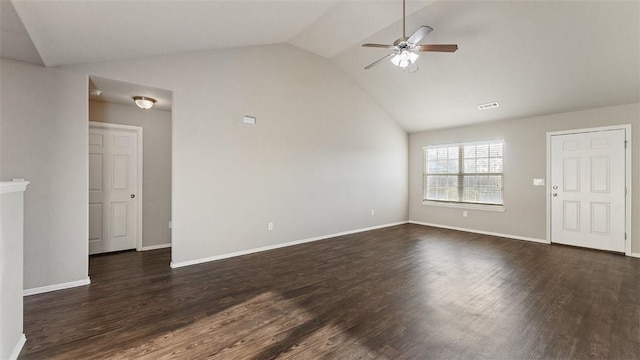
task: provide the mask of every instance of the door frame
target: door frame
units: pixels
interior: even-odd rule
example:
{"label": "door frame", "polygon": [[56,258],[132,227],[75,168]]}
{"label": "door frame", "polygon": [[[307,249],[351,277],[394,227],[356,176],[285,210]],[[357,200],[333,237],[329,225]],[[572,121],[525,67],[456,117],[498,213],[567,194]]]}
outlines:
{"label": "door frame", "polygon": [[626,143],[625,154],[625,181],[626,185],[625,206],[625,256],[632,256],[631,250],[632,234],[632,163],[632,124],[617,125],[598,127],[547,132],[547,150],[546,173],[547,180],[546,189],[546,210],[547,214],[546,218],[547,242],[553,243],[551,235],[551,219],[552,215],[551,210],[551,138],[553,136],[617,130],[624,130]]}
{"label": "door frame", "polygon": [[[95,127],[107,129],[112,129],[134,131],[137,137],[137,164],[136,164],[138,176],[137,175],[136,194],[136,216],[137,220],[136,241],[136,251],[143,251],[143,215],[143,190],[143,128],[139,126],[127,125],[112,123],[108,123],[93,121],[89,121],[89,126],[88,131],[91,127]],[[90,249],[87,246],[87,255]]]}

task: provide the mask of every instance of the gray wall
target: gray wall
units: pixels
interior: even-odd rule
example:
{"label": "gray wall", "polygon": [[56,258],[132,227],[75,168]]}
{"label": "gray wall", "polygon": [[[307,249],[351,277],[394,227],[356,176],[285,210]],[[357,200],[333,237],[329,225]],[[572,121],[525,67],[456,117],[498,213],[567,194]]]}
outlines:
{"label": "gray wall", "polygon": [[0,194],[0,359],[9,359],[11,354],[23,333],[23,203],[23,191]]}
{"label": "gray wall", "polygon": [[[632,213],[635,220],[640,213],[640,132],[640,104],[634,104],[538,117],[484,123],[471,126],[410,134],[409,220],[455,227],[541,239],[546,239],[546,187],[532,186],[532,178],[546,178],[546,132],[623,124],[632,124],[632,162],[633,206]],[[463,217],[461,209],[447,208],[422,205],[423,187],[423,145],[454,143],[495,139],[505,139],[504,175],[505,213],[476,210],[468,210],[468,217]],[[640,226],[632,226],[632,252],[640,254]]]}
{"label": "gray wall", "polygon": [[[408,135],[368,95],[329,61],[288,45],[272,45],[70,66],[65,67],[85,75],[89,74],[173,91],[173,159],[172,163],[173,209],[172,255],[174,262],[182,262],[318,236],[406,220],[408,215],[407,199],[408,189]],[[257,116],[257,126],[242,125],[242,115]],[[268,231],[266,224],[274,221],[274,231]],[[374,217],[369,214],[372,208],[376,210]]]}
{"label": "gray wall", "polygon": [[[545,238],[545,189],[532,187],[531,178],[545,176],[545,132],[566,129],[632,123],[635,141],[633,183],[637,185],[640,167],[639,104],[541,117],[481,124],[469,127],[414,134],[409,136],[355,84],[327,60],[284,44],[83,65],[68,67],[76,73],[1,60],[0,179],[24,178],[32,182],[25,196],[25,289],[87,279],[88,190],[87,141],[87,73],[173,90],[173,261],[186,261],[327,234],[407,220],[409,204],[411,220],[538,238]],[[509,152],[505,160],[507,212],[501,213],[470,211],[470,217],[463,219],[459,210],[421,206],[422,146],[429,143],[442,143],[504,138]],[[258,124],[252,127],[241,123],[242,114],[257,116]],[[633,252],[640,252],[639,228],[633,227]],[[640,188],[633,196],[635,217],[640,212]],[[266,223],[273,220],[276,229],[268,232]]]}
{"label": "gray wall", "polygon": [[0,125],[0,180],[23,178],[31,182],[25,196],[25,225],[24,240],[25,262],[24,285],[26,289],[68,282],[86,280],[88,272],[88,212],[88,172],[87,149],[88,140],[87,123],[88,112],[87,97],[88,79],[86,75],[53,69],[2,59],[0,63],[1,92]]}
{"label": "gray wall", "polygon": [[171,244],[171,233],[167,223],[171,220],[171,112],[156,110],[142,110],[136,107],[119,104],[89,101],[89,121],[140,126],[143,130],[143,247],[167,244]]}

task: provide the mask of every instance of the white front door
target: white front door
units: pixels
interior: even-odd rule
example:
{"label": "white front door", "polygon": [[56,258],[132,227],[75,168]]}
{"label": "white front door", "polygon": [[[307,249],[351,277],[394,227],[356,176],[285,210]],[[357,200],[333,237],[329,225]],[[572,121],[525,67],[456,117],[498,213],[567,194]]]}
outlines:
{"label": "white front door", "polygon": [[625,130],[621,129],[551,136],[551,242],[619,252],[625,252],[625,175]]}
{"label": "white front door", "polygon": [[89,133],[89,254],[101,253],[131,249],[137,248],[137,210],[138,198],[136,193],[138,175],[137,170],[138,158],[137,132],[133,130],[106,128],[94,126],[90,126]]}

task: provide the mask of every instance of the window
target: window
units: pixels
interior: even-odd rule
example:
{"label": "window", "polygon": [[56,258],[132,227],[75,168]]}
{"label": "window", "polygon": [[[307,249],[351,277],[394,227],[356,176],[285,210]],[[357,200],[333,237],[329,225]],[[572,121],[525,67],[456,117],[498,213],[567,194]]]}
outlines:
{"label": "window", "polygon": [[503,163],[504,141],[499,141],[428,146],[424,147],[424,190],[423,201],[428,202],[456,203],[465,204],[477,204],[501,207],[503,203]]}

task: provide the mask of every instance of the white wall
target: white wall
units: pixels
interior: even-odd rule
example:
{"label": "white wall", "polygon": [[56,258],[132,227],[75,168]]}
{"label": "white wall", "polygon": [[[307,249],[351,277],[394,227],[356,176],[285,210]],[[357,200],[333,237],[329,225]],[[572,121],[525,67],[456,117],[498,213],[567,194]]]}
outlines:
{"label": "white wall", "polygon": [[89,121],[139,126],[143,128],[143,247],[171,244],[171,234],[168,224],[171,219],[171,112],[152,109],[148,110],[142,110],[136,107],[119,104],[89,101]]}
{"label": "white wall", "polygon": [[[84,75],[89,74],[173,91],[173,203],[173,262],[181,262],[334,233],[406,220],[408,215],[407,201],[408,185],[408,135],[368,95],[327,60],[287,45],[273,45],[80,65],[66,67]],[[240,123],[243,115],[257,116],[257,125],[251,126]],[[274,231],[268,231],[266,224],[274,221]],[[374,216],[369,215],[372,208],[376,211]]]}
{"label": "white wall", "polygon": [[87,209],[88,205],[87,116],[87,93],[88,79],[85,75],[0,59],[1,92],[0,125],[0,180],[23,178],[31,182],[29,189],[25,194],[25,225],[24,240],[25,262],[24,285],[26,289],[87,279],[88,266],[87,247],[88,230]]}
{"label": "white wall", "polygon": [[23,194],[25,183],[21,183],[18,187],[16,182],[0,182],[0,359],[8,359],[17,358],[17,353],[24,343],[23,328],[23,201]]}
{"label": "white wall", "polygon": [[[546,178],[546,132],[623,124],[632,124],[632,149],[633,219],[637,219],[640,214],[640,104],[627,105],[603,108],[538,117],[492,122],[463,127],[410,134],[410,189],[409,196],[410,220],[449,226],[541,239],[546,239],[546,187],[532,186],[532,178]],[[423,146],[428,145],[500,139],[505,139],[504,178],[504,195],[505,213],[476,210],[468,210],[468,217],[462,217],[462,210],[422,205],[423,187]],[[640,254],[640,226],[632,226],[632,252]],[[636,225],[637,221],[632,220],[632,225]]]}

